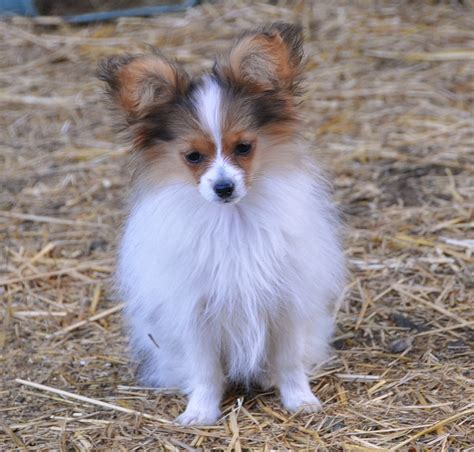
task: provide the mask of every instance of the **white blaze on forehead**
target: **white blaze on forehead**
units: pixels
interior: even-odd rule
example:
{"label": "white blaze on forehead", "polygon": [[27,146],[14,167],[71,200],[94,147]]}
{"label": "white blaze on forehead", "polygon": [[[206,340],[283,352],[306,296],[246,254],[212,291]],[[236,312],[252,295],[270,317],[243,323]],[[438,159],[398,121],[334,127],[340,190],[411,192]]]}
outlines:
{"label": "white blaze on forehead", "polygon": [[203,197],[209,201],[218,202],[222,201],[216,193],[214,188],[216,183],[223,180],[231,182],[234,186],[234,191],[231,201],[236,202],[246,194],[245,179],[243,171],[235,166],[223,156],[222,141],[222,91],[217,81],[208,76],[203,79],[203,83],[197,90],[194,99],[194,103],[196,107],[199,122],[205,131],[209,133],[214,143],[216,151],[216,156],[200,179],[199,186],[199,190]]}
{"label": "white blaze on forehead", "polygon": [[222,102],[221,89],[218,83],[210,77],[205,77],[203,84],[197,91],[195,99],[195,103],[198,113],[199,120],[204,128],[209,132],[215,144],[217,157],[222,157],[222,152],[221,115],[221,108]]}

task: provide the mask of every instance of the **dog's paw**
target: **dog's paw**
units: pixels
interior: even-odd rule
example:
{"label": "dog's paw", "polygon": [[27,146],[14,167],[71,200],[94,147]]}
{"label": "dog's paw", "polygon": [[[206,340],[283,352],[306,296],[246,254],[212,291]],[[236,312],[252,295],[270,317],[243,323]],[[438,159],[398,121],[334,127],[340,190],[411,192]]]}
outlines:
{"label": "dog's paw", "polygon": [[314,413],[318,412],[322,409],[322,405],[319,399],[311,393],[307,394],[301,394],[295,393],[282,398],[283,405],[288,411],[293,412]]}
{"label": "dog's paw", "polygon": [[269,390],[275,386],[275,380],[274,376],[269,373],[263,373],[257,377],[255,382],[257,387],[264,391],[268,391]]}
{"label": "dog's paw", "polygon": [[176,418],[175,422],[181,425],[197,425],[208,426],[216,424],[216,423],[219,418],[220,414],[219,410],[210,409],[206,407],[190,407],[188,406],[184,412]]}

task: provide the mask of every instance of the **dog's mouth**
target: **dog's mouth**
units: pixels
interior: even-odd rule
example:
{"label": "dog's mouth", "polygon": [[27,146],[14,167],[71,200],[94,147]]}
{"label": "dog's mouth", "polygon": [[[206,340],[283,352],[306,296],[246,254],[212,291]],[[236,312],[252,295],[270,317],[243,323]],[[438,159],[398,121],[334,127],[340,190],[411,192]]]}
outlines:
{"label": "dog's mouth", "polygon": [[236,204],[240,201],[242,197],[239,197],[237,196],[235,197],[223,199],[218,199],[215,201],[219,204],[232,205]]}

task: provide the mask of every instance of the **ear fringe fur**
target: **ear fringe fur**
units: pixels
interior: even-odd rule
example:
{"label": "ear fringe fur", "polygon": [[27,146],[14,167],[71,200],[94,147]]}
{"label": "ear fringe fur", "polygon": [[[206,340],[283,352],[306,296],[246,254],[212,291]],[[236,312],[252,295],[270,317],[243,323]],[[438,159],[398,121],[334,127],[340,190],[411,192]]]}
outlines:
{"label": "ear fringe fur", "polygon": [[278,22],[265,25],[255,30],[246,30],[238,37],[229,51],[217,59],[213,70],[215,75],[219,78],[235,85],[250,86],[255,91],[264,91],[274,89],[285,89],[294,96],[300,96],[302,92],[300,87],[304,65],[303,37],[301,26],[282,22]]}

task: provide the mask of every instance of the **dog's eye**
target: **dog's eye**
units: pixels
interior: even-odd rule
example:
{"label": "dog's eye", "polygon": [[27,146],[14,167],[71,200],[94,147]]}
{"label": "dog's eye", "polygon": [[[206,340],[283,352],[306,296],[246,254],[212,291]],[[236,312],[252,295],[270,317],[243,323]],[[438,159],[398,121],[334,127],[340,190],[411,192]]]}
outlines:
{"label": "dog's eye", "polygon": [[196,164],[200,163],[203,159],[203,155],[196,151],[192,151],[194,152],[187,153],[185,157],[188,162],[192,164]]}
{"label": "dog's eye", "polygon": [[244,156],[249,154],[251,150],[252,146],[250,143],[240,143],[236,145],[234,149],[234,153],[239,156]]}

